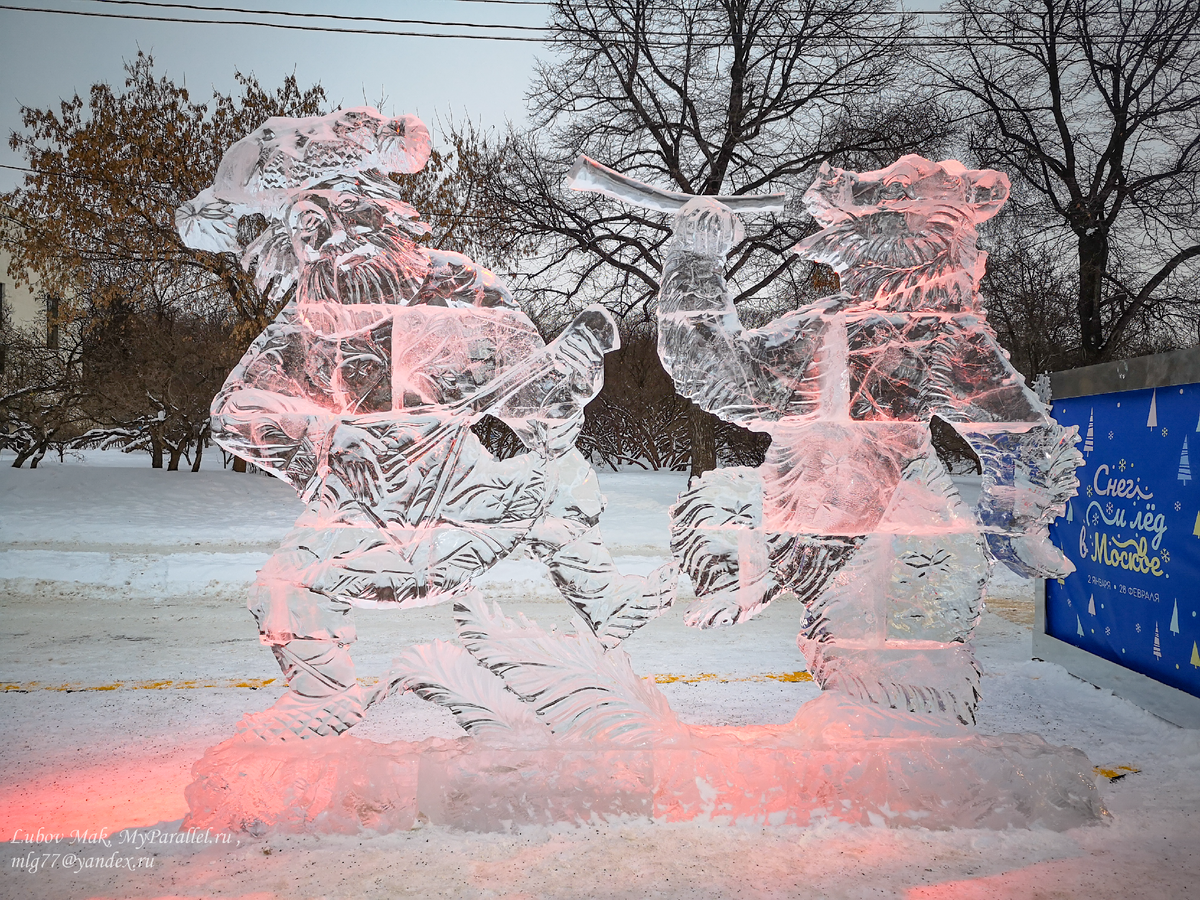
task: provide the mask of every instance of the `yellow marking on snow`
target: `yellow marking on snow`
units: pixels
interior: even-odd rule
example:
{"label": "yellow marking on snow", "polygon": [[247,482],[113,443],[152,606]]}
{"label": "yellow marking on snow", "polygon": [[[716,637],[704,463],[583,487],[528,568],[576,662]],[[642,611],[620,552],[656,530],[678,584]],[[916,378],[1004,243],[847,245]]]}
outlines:
{"label": "yellow marking on snow", "polygon": [[256,678],[250,679],[176,680],[169,679],[134,682],[119,682],[103,685],[86,685],[77,683],[57,684],[49,684],[35,681],[25,683],[5,682],[0,684],[0,688],[5,692],[27,692],[43,690],[63,692],[109,691],[121,689],[135,690],[195,689],[200,688],[236,688],[257,689],[275,683],[277,678]]}
{"label": "yellow marking on snow", "polygon": [[[0,690],[7,692],[57,691],[63,692],[110,691],[121,689],[126,690],[157,690],[222,689],[234,688],[255,690],[277,683],[278,678],[243,678],[239,679],[227,679],[181,680],[167,679],[133,682],[118,682],[101,685],[88,685],[77,683],[53,684],[34,681],[22,683],[14,682],[0,682]],[[769,673],[745,676],[722,675],[714,673],[700,673],[695,675],[659,674],[652,676],[657,684],[683,683],[688,684],[707,682],[715,683],[768,682],[796,683],[813,681],[811,674],[805,671],[779,673]],[[377,684],[379,680],[376,676],[359,678],[360,683],[366,686]]]}
{"label": "yellow marking on snow", "polygon": [[743,676],[720,675],[713,673],[703,673],[692,675],[658,674],[653,677],[657,684],[683,683],[690,684],[704,682],[724,683],[747,682],[759,682],[774,681],[787,683],[810,682],[814,679],[806,670],[788,673],[769,673],[757,675]]}
{"label": "yellow marking on snow", "polygon": [[1123,778],[1131,774],[1136,774],[1141,771],[1139,768],[1121,765],[1114,768],[1107,768],[1100,766],[1095,766],[1093,770],[1095,774],[1107,778],[1110,782],[1114,782]]}

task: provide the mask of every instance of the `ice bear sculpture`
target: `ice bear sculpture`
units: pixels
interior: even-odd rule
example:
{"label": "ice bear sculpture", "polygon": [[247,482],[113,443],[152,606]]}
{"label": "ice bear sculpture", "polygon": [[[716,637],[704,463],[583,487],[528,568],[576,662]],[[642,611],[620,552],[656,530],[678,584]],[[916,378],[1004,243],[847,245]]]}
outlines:
{"label": "ice bear sculpture", "polygon": [[[994,215],[1008,198],[1009,182],[1003,173],[907,155],[883,170],[859,173],[824,167],[803,199],[822,229],[796,246],[795,252],[835,269],[842,289],[754,330],[743,329],[723,275],[727,253],[740,239],[741,223],[721,202],[697,196],[678,212],[662,275],[658,315],[660,357],[680,392],[725,420],[772,437],[763,466],[718,469],[691,483],[672,511],[672,547],[699,598],[685,613],[689,624],[704,627],[745,622],[781,594],[795,595],[807,609],[799,646],[821,687],[910,712],[942,713],[973,723],[980,674],[969,644],[995,559],[1025,576],[1058,577],[1072,567],[1048,541],[1047,526],[1076,488],[1076,431],[1062,429],[1014,369],[986,322],[977,291],[987,255],[976,248],[977,225]],[[970,510],[931,445],[929,424],[934,415],[951,424],[979,456],[983,472],[981,500]]]}
{"label": "ice bear sculpture", "polygon": [[[238,254],[259,288],[286,302],[274,322],[255,340],[212,403],[212,431],[219,445],[292,484],[308,506],[251,588],[250,607],[286,678],[289,690],[270,711],[245,717],[243,731],[278,740],[338,733],[350,728],[389,687],[388,678],[370,691],[359,684],[349,650],[356,636],[349,612],[355,607],[416,607],[461,598],[473,579],[523,542],[545,561],[558,588],[604,647],[611,647],[671,604],[676,568],[668,564],[645,578],[619,575],[600,538],[597,523],[603,504],[594,473],[574,446],[585,405],[601,388],[603,355],[619,345],[613,319],[601,306],[588,308],[548,346],[500,279],[463,255],[416,245],[427,229],[388,174],[418,172],[430,154],[429,132],[414,116],[391,118],[361,107],[304,119],[273,118],[226,152],[212,186],[177,211],[177,227],[189,247]],[[470,428],[485,413],[510,425],[529,451],[511,459],[495,460]],[[239,227],[252,215],[263,215],[267,226],[254,240],[239,241]]]}

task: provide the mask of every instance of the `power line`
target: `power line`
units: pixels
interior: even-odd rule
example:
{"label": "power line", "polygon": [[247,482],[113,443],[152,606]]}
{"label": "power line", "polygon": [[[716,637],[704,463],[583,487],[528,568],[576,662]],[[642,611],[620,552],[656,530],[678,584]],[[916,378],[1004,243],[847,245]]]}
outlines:
{"label": "power line", "polygon": [[483,4],[523,6],[528,6],[549,7],[555,4],[546,0],[449,0],[449,2],[455,2]]}
{"label": "power line", "polygon": [[65,10],[9,5],[0,5],[0,10],[30,12],[34,13],[109,19],[205,25],[237,25],[295,31],[384,36],[405,36],[434,38],[544,43],[543,38],[509,35],[492,35],[399,31],[311,26],[248,20],[206,19],[109,13],[90,11]]}
{"label": "power line", "polygon": [[[514,30],[540,32],[542,37],[502,34],[474,34],[386,30],[279,23],[260,20],[230,19],[206,19],[31,7],[3,4],[0,10],[107,19],[201,25],[232,25],[307,32],[379,36],[393,36],[542,43],[554,40],[568,44],[593,37],[618,42],[630,40],[625,32],[596,29],[589,33],[557,33],[549,27],[424,20],[410,20],[247,9],[227,7],[208,7],[190,4],[142,2],[135,0],[91,0],[91,2],[211,11],[227,11],[240,14],[374,22],[382,24],[426,24],[432,27],[453,27]],[[964,39],[931,34],[914,34],[895,40],[895,46],[958,48]],[[665,41],[657,46],[676,46],[678,33],[654,32],[632,36],[646,45],[646,37],[676,40]],[[1010,37],[1001,45],[1010,48],[1018,46],[1041,46],[1043,42],[1031,34],[1027,37]],[[1143,39],[1151,35],[1126,34],[1106,39],[1092,39],[1093,44],[1118,43],[1124,40]],[[827,42],[822,47],[861,47],[861,41]],[[692,46],[694,50],[714,49],[725,46],[723,42]],[[519,0],[457,0],[457,2],[500,2],[517,4]],[[520,0],[521,5],[546,5],[528,0]],[[943,15],[934,11],[917,11],[917,14]]]}
{"label": "power line", "polygon": [[226,7],[185,3],[155,2],[148,0],[89,0],[94,3],[123,6],[139,6],[169,9],[181,9],[199,11],[207,13],[230,13],[306,19],[324,19],[338,21],[379,23],[393,25],[419,25],[487,29],[502,29],[544,32],[545,28],[541,26],[494,24],[486,24],[467,22],[412,19],[396,19],[383,17],[355,16],[333,14]]}

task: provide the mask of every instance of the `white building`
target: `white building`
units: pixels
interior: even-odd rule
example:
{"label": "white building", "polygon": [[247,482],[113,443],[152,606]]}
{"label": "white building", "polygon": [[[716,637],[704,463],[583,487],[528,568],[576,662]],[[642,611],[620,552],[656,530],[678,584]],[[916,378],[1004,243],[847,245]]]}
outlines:
{"label": "white building", "polygon": [[7,249],[0,243],[0,326],[37,329],[43,333],[47,347],[58,349],[59,325],[49,322],[58,316],[58,302],[48,298],[37,284],[20,283],[10,270],[11,256]]}
{"label": "white building", "polygon": [[4,246],[0,244],[0,301],[2,305],[0,316],[5,324],[10,323],[17,326],[44,326],[46,319],[46,308],[44,299],[39,290],[27,284],[17,285],[16,280],[9,271],[11,256]]}

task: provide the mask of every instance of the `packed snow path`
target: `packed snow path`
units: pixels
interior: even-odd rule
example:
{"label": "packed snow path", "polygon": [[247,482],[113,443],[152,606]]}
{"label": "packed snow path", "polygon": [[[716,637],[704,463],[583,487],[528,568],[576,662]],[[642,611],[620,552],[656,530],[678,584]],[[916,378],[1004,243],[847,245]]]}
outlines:
{"label": "packed snow path", "polygon": [[[1134,767],[1142,771],[1100,786],[1113,823],[1069,832],[937,832],[846,827],[750,829],[630,821],[497,835],[461,834],[438,828],[378,836],[240,839],[240,843],[161,843],[184,816],[190,767],[207,747],[228,736],[243,711],[267,708],[282,689],[274,659],[259,642],[245,603],[245,587],[298,513],[293,491],[275,480],[208,469],[197,474],[149,470],[143,457],[89,453],[87,460],[14,471],[0,458],[0,680],[5,686],[0,771],[0,897],[363,897],[428,896],[481,897],[1100,897],[1188,897],[1200,877],[1200,732],[1176,728],[1047,664],[1029,661],[1030,584],[1012,579],[993,584],[990,606],[977,632],[978,653],[986,668],[978,722],[985,733],[1032,731],[1084,750],[1100,768]],[[800,609],[780,602],[743,627],[703,632],[683,628],[680,610],[657,620],[626,642],[638,672],[654,674],[682,719],[717,724],[788,721],[814,690],[794,642]],[[681,474],[631,472],[600,474],[609,505],[601,525],[624,571],[646,573],[666,559],[666,508],[685,481]],[[399,647],[453,633],[447,606],[422,611],[358,611],[360,672],[380,673]],[[570,628],[570,613],[535,560],[508,559],[481,583],[490,596],[544,625]],[[387,741],[462,733],[442,709],[407,696],[390,699],[353,732],[359,737]],[[70,844],[71,833],[104,829],[111,844]]]}

